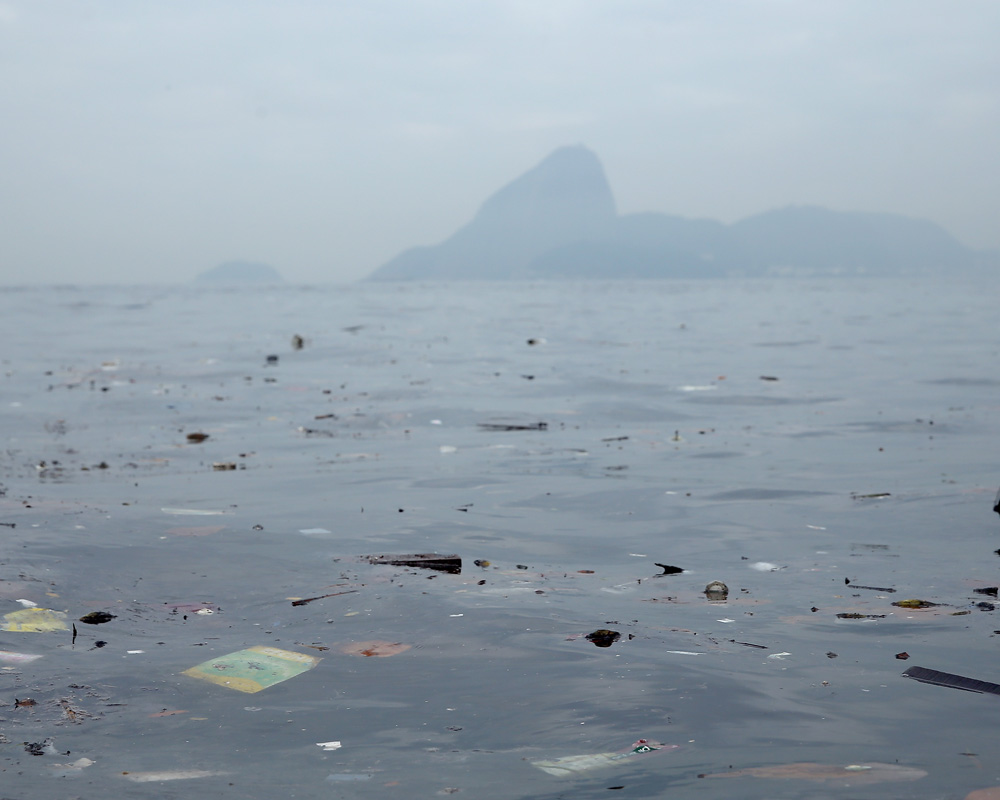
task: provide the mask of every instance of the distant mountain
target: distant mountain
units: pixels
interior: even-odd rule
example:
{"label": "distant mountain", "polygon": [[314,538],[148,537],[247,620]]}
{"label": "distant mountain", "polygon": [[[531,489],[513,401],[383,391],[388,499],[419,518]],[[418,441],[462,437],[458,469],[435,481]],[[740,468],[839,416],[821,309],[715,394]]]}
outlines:
{"label": "distant mountain", "polygon": [[408,249],[377,269],[368,279],[387,281],[420,280],[542,278],[675,278],[781,275],[912,275],[1000,266],[998,254],[973,252],[933,222],[889,214],[839,212],[813,206],[793,206],[756,215],[731,225],[658,213],[617,215],[613,196],[598,157],[584,146],[561,147],[536,166],[488,198],[474,218],[441,244]]}
{"label": "distant mountain", "polygon": [[262,263],[236,260],[223,263],[196,276],[195,281],[200,283],[223,284],[283,284],[285,279],[272,267]]}
{"label": "distant mountain", "polygon": [[484,203],[474,219],[440,245],[408,249],[380,268],[371,278],[379,280],[443,279],[498,279],[530,276],[530,262],[552,249],[595,236],[602,239],[614,225],[616,218],[615,204],[601,164],[592,152],[581,146],[558,149],[531,170],[498,191]]}

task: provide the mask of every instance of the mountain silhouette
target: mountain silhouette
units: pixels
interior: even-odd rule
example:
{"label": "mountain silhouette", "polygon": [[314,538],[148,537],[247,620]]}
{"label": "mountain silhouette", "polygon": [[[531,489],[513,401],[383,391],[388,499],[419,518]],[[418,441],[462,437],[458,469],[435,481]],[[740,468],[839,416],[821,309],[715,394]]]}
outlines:
{"label": "mountain silhouette", "polygon": [[580,145],[559,148],[540,163],[489,197],[472,220],[439,245],[409,248],[376,270],[368,279],[385,281],[562,278],[695,278],[779,275],[912,275],[1000,266],[998,255],[970,250],[935,223],[887,213],[840,212],[814,206],[792,206],[755,215],[728,226],[715,220],[693,219],[653,212],[618,216],[612,192],[598,157],[586,147]]}

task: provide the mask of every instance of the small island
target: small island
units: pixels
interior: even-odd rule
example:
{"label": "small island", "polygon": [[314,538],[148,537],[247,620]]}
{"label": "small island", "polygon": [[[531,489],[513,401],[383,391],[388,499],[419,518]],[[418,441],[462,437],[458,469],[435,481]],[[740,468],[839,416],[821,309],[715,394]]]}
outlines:
{"label": "small island", "polygon": [[199,274],[195,279],[196,283],[242,285],[249,284],[258,285],[281,284],[285,282],[282,276],[271,266],[263,263],[239,260],[234,260],[222,263]]}

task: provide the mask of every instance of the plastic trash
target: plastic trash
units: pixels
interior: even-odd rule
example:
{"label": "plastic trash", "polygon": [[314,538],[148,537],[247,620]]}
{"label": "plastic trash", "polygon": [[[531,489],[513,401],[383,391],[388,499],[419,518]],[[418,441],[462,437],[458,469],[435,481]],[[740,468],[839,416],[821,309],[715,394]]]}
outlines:
{"label": "plastic trash", "polygon": [[975,679],[968,678],[958,675],[921,667],[915,666],[903,671],[903,676],[912,678],[921,682],[978,693],[986,693],[1000,695],[1000,685]]}
{"label": "plastic trash", "polygon": [[678,749],[678,745],[670,745],[639,739],[628,749],[616,752],[606,752],[565,757],[548,760],[540,760],[531,762],[534,766],[551,775],[561,777],[595,769],[616,766],[635,757],[657,752],[663,753]]}
{"label": "plastic trash", "polygon": [[123,772],[123,777],[130,781],[139,783],[189,779],[219,776],[230,774],[226,772],[210,770],[166,770],[162,771]]}
{"label": "plastic trash", "polygon": [[298,675],[316,666],[321,658],[267,646],[255,646],[240,651],[204,662],[183,672],[183,674],[247,693],[254,693]]}
{"label": "plastic trash", "polygon": [[1,630],[13,632],[57,632],[70,630],[66,623],[66,613],[38,607],[19,610],[4,615]]}
{"label": "plastic trash", "polygon": [[716,580],[707,584],[704,590],[704,593],[709,601],[718,602],[725,602],[728,598],[729,588],[724,582]]}

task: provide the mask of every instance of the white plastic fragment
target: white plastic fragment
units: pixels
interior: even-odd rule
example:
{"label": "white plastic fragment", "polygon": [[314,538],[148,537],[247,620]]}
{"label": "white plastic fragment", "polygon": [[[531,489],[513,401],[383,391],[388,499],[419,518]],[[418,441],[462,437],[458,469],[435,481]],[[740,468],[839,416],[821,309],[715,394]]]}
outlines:
{"label": "white plastic fragment", "polygon": [[756,562],[750,565],[750,568],[759,571],[776,571],[784,567],[768,562],[760,562]]}
{"label": "white plastic fragment", "polygon": [[703,653],[687,651],[675,650],[668,650],[667,653],[677,654],[681,655],[698,656],[703,654]]}
{"label": "white plastic fragment", "polygon": [[16,601],[26,608],[32,608],[37,607],[37,603],[26,599],[17,599]]}
{"label": "white plastic fragment", "polygon": [[777,653],[766,656],[770,660],[783,660],[792,654],[788,652],[780,652],[782,653]]}
{"label": "white plastic fragment", "polygon": [[195,509],[173,508],[164,507],[160,509],[163,513],[175,515],[205,516],[212,515],[223,515],[227,512],[220,510],[209,510]]}
{"label": "white plastic fragment", "polygon": [[448,445],[443,445],[439,447],[440,453],[445,454],[452,454],[457,452],[457,447],[452,446]]}
{"label": "white plastic fragment", "polygon": [[213,609],[207,608],[203,608],[194,612],[195,614],[200,615],[210,615],[215,613]]}
{"label": "white plastic fragment", "polygon": [[330,534],[332,531],[319,527],[314,528],[300,529],[299,532],[305,535],[315,535]]}
{"label": "white plastic fragment", "polygon": [[315,743],[325,751],[333,751],[341,748],[343,744],[339,741],[332,741],[328,742]]}
{"label": "white plastic fragment", "polygon": [[728,618],[724,618],[722,619],[718,619],[717,622],[722,623],[733,623],[736,621],[733,619]]}

